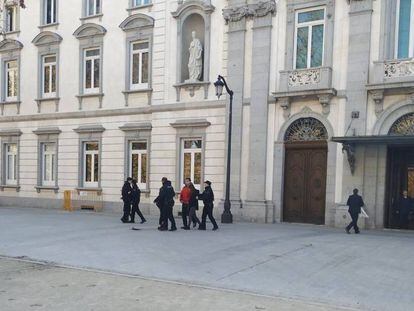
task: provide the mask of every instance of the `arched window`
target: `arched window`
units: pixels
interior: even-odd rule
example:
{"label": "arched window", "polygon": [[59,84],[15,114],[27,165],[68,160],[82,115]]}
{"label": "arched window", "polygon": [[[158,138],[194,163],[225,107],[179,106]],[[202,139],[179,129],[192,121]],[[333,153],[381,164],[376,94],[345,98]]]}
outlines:
{"label": "arched window", "polygon": [[410,113],[405,115],[401,117],[396,121],[394,123],[391,127],[389,133],[389,135],[414,135],[414,113]]}
{"label": "arched window", "polygon": [[328,134],[326,129],[322,123],[318,120],[310,117],[311,118],[301,118],[295,121],[291,124],[287,130],[284,138],[285,142],[313,141],[319,141],[328,139]]}

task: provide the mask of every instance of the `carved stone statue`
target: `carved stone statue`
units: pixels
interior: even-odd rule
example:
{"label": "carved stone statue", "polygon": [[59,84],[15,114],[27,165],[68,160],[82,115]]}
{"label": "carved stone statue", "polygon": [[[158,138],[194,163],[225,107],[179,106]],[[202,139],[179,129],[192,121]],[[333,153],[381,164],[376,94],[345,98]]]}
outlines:
{"label": "carved stone statue", "polygon": [[189,79],[184,82],[195,82],[200,81],[202,70],[203,63],[202,54],[203,48],[200,40],[196,38],[196,32],[192,30],[192,41],[189,48],[189,60],[188,64],[189,74]]}

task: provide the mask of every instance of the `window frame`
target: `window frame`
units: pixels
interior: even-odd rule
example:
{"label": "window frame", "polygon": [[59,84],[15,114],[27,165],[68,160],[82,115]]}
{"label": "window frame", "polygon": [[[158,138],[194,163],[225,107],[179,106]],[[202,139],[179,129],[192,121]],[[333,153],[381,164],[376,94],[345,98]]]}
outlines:
{"label": "window frame", "polygon": [[58,20],[58,0],[50,0],[51,2],[51,21],[49,22],[47,21],[48,15],[48,9],[47,5],[49,0],[43,0],[43,8],[42,13],[43,11],[42,18],[42,25],[44,26],[57,24]]}
{"label": "window frame", "polygon": [[[180,180],[179,182],[181,186],[184,182],[185,160],[185,154],[189,152],[191,156],[190,169],[190,177],[196,189],[201,190],[203,182],[204,168],[204,139],[200,136],[194,137],[181,137],[180,156],[180,174],[179,176]],[[200,183],[198,184],[195,183],[195,154],[200,153],[201,157],[200,162],[201,160],[200,175]],[[192,149],[193,148],[185,148],[185,141],[201,141],[201,147]]]}
{"label": "window frame", "polygon": [[[18,155],[19,151],[19,144],[16,142],[6,142],[8,143],[4,143],[4,149],[5,155],[4,159],[5,177],[5,183],[6,185],[17,186],[18,184],[19,161]],[[14,179],[9,179],[9,155],[13,156],[13,173]],[[8,149],[9,145],[15,145],[16,149],[15,153],[10,153]]]}
{"label": "window frame", "polygon": [[[408,58],[414,58],[414,1],[412,0],[411,1],[410,23],[409,37]],[[394,54],[394,58],[396,59],[400,59],[398,55],[399,55],[399,33],[400,11],[400,4],[401,0],[396,0],[396,12],[395,33]]]}
{"label": "window frame", "polygon": [[[137,40],[135,41],[130,41],[129,44],[129,90],[137,90],[148,89],[150,84],[149,85],[150,77],[150,59],[151,55],[150,42],[149,40]],[[138,78],[139,82],[135,84],[133,82],[133,75],[134,55],[139,54],[139,67],[140,69],[138,73]],[[145,52],[148,54],[147,82],[142,82],[142,73],[143,69],[142,62],[142,56]],[[148,47],[144,49],[139,49],[134,52],[134,44],[139,44],[141,43],[147,43]]]}
{"label": "window frame", "polygon": [[[3,88],[4,94],[4,101],[7,102],[14,102],[18,101],[19,97],[20,89],[19,91],[20,84],[20,80],[19,82],[20,76],[19,72],[20,68],[19,59],[17,58],[10,58],[12,59],[4,60],[4,63],[3,61],[4,66],[3,70],[4,82]],[[12,62],[16,62],[16,67],[14,71],[16,72],[16,86],[15,93],[13,96],[9,96],[8,92],[9,78],[9,71],[13,71],[12,70],[8,68],[8,64]]]}
{"label": "window frame", "polygon": [[[41,185],[44,186],[48,186],[52,187],[56,185],[57,181],[57,142],[51,141],[47,141],[49,142],[42,142],[40,143],[41,151],[40,155],[41,157],[41,168],[40,166],[41,174]],[[46,170],[45,172],[46,166],[46,157],[47,155],[51,156],[53,161],[50,165],[51,173],[51,178],[53,179],[47,180],[46,177]],[[53,145],[55,150],[51,151],[46,151],[46,146],[50,146],[48,145]]]}
{"label": "window frame", "polygon": [[[127,175],[133,177],[132,167],[133,169],[133,159],[132,159],[134,154],[138,154],[139,155],[138,162],[138,174],[137,183],[140,189],[143,190],[147,190],[147,187],[149,179],[149,173],[148,175],[149,167],[149,151],[148,140],[142,139],[141,140],[137,139],[138,140],[129,140],[128,143],[128,149],[129,147],[128,154],[128,165],[129,167],[128,171],[129,175]],[[141,182],[142,172],[142,155],[146,154],[146,179],[144,183]],[[145,143],[146,145],[146,149],[133,150],[132,147],[133,143]]]}
{"label": "window frame", "polygon": [[[103,0],[90,0],[85,0],[85,17],[91,17],[98,16],[102,14],[102,4]],[[91,1],[93,2],[93,14],[91,14],[90,9],[90,5],[89,5]],[[98,13],[97,8],[98,1],[99,1],[100,7],[99,5],[100,10]]]}
{"label": "window frame", "polygon": [[[12,33],[18,31],[19,31],[18,22],[18,11],[19,9],[17,5],[9,5],[8,7],[7,5],[4,11],[4,28],[6,29],[6,33]],[[8,11],[11,7],[13,10],[13,26],[11,30],[10,25],[8,18],[9,18],[9,11]]]}
{"label": "window frame", "polygon": [[[51,54],[47,54],[41,55],[41,98],[56,98],[57,96],[58,84],[58,57],[57,53],[53,53]],[[53,65],[55,68],[55,91],[49,92],[45,92],[45,83],[46,79],[45,72],[46,67],[50,67],[49,75],[49,79],[51,79],[49,82],[49,87],[52,91],[53,71]],[[54,57],[55,61],[54,62],[46,63],[45,59],[49,57]],[[47,64],[51,64],[49,65],[45,65]]]}
{"label": "window frame", "polygon": [[[101,148],[101,144],[99,140],[85,140],[82,144],[82,181],[83,187],[88,188],[98,188],[100,183],[100,177],[101,157],[100,150]],[[87,174],[87,155],[91,155],[91,181],[87,181],[86,178]],[[99,179],[95,180],[94,169],[96,163],[95,162],[95,155],[99,156],[98,157],[98,178]],[[86,150],[87,143],[88,144],[95,144],[95,142],[98,146],[98,150]]]}
{"label": "window frame", "polygon": [[[131,0],[131,8],[137,8],[147,6],[152,4],[152,0]],[[148,1],[148,3],[145,3],[137,4],[138,1],[143,2]]]}
{"label": "window frame", "polygon": [[[294,17],[295,21],[294,26],[294,50],[293,65],[293,69],[308,69],[322,67],[325,65],[325,51],[326,29],[327,20],[326,22],[327,10],[326,6],[320,6],[312,7],[300,9],[295,10]],[[312,31],[313,27],[323,24],[323,30],[322,53],[322,62],[320,66],[312,67],[311,65],[312,61],[311,57],[312,47],[312,35],[313,35]],[[307,66],[304,68],[297,68],[297,42],[298,28],[308,27],[308,36],[307,59]],[[322,20],[313,21],[309,22],[299,23],[299,14],[309,12],[315,11],[324,9],[324,19]]]}
{"label": "window frame", "polygon": [[[82,60],[83,68],[83,72],[82,74],[83,80],[82,82],[83,94],[96,94],[100,93],[101,88],[102,84],[102,48],[99,46],[95,47],[91,47],[85,48],[83,50],[83,62]],[[91,86],[94,86],[90,88],[86,88],[87,74],[87,67],[86,65],[88,60],[92,61],[91,62]],[[95,74],[95,60],[99,58],[99,70],[98,74],[99,80],[99,85],[97,88],[95,85],[95,80],[94,82]],[[100,55],[96,56],[86,56],[87,51],[94,51],[92,50],[98,50]]]}

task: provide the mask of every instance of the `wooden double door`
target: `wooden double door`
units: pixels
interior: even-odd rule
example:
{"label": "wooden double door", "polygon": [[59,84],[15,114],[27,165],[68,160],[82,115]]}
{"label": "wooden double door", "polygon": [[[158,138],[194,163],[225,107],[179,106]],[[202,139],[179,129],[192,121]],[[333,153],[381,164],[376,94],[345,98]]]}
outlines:
{"label": "wooden double door", "polygon": [[286,143],[285,146],[284,192],[283,221],[300,223],[325,224],[326,185],[327,167],[327,145],[325,141],[321,142],[315,142]]}

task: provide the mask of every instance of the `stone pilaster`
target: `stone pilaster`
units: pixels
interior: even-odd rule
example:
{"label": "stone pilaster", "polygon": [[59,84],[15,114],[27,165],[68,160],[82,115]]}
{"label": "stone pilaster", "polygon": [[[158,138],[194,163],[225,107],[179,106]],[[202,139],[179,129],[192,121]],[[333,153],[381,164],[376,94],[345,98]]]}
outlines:
{"label": "stone pilaster", "polygon": [[[370,61],[371,28],[372,20],[372,0],[351,0],[349,7],[349,39],[346,94],[347,100],[345,112],[345,131],[350,124],[349,131],[344,135],[366,135],[366,124],[367,116],[368,94],[366,88],[368,80]],[[363,189],[364,163],[363,156],[365,152],[363,146],[358,146],[355,151],[356,155],[355,171],[352,175],[348,162],[344,160],[343,187],[343,199],[345,200],[347,196],[353,188]],[[353,112],[359,112],[359,118],[352,119]]]}
{"label": "stone pilaster", "polygon": [[223,10],[223,16],[229,28],[228,33],[228,58],[227,75],[226,79],[230,88],[234,91],[233,110],[232,112],[233,116],[231,166],[231,175],[230,198],[233,209],[241,208],[241,202],[240,196],[241,188],[241,161],[242,139],[242,129],[244,81],[245,51],[245,43],[246,21],[244,16],[239,14],[237,8],[242,5],[245,5],[246,1],[240,0],[229,0],[230,7]]}
{"label": "stone pilaster", "polygon": [[[247,182],[247,190],[243,213],[247,217],[258,219],[259,221],[268,222],[269,209],[272,206],[266,200],[266,174],[267,166],[268,108],[269,88],[271,47],[272,20],[272,16],[276,9],[273,1],[267,1],[268,10],[263,12],[263,16],[254,15],[253,32],[253,41],[252,64],[250,117],[249,140],[249,158]],[[255,12],[259,12],[258,8],[255,8]]]}

